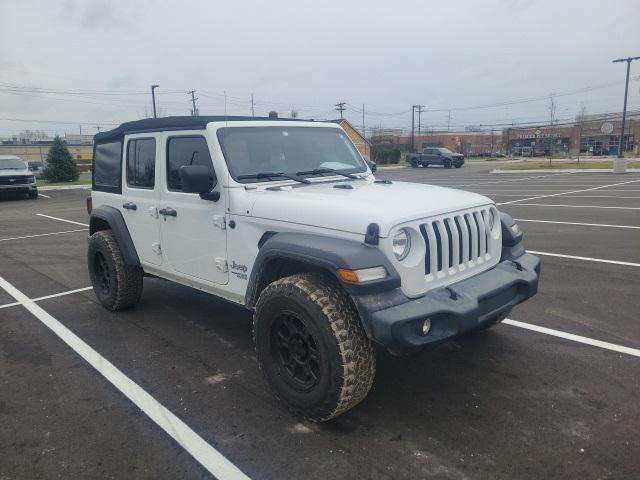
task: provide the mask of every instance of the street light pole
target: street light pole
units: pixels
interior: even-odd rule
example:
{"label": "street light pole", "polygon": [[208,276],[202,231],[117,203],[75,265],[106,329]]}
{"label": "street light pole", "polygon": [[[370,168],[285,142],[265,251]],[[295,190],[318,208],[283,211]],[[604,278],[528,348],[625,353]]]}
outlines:
{"label": "street light pole", "polygon": [[152,98],[153,110],[153,114],[154,118],[157,118],[155,95],[155,94],[154,90],[160,86],[158,85],[152,85],[151,88]]}
{"label": "street light pole", "polygon": [[640,59],[640,57],[627,57],[629,58],[624,58],[613,60],[613,63],[627,62],[626,77],[625,89],[623,109],[622,123],[621,128],[621,133],[619,141],[618,158],[623,158],[624,156],[623,148],[624,142],[624,138],[626,118],[627,99],[628,93],[628,89],[630,69],[630,65],[632,61]]}

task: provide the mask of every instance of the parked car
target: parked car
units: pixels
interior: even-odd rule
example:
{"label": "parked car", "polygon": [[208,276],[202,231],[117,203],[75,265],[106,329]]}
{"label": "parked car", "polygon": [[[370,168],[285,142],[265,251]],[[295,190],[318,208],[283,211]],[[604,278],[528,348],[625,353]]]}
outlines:
{"label": "parked car", "polygon": [[420,351],[467,332],[488,328],[502,321],[513,307],[537,293],[540,259],[525,252],[519,227],[509,215],[499,212],[491,199],[475,193],[429,185],[375,179],[368,166],[339,125],[263,118],[194,116],[136,120],[96,135],[91,197],[86,201],[89,214],[88,270],[96,297],[105,308],[113,311],[135,306],[141,297],[145,275],[164,278],[223,298],[253,311],[253,339],[260,368],[278,399],[290,410],[313,421],[326,421],[346,412],[364,399],[373,383],[376,369],[375,343],[398,355]]}
{"label": "parked car", "polygon": [[14,192],[27,194],[30,199],[38,199],[38,192],[35,177],[28,167],[26,163],[16,156],[10,156],[0,155],[0,192]]}
{"label": "parked car", "polygon": [[411,153],[407,155],[406,160],[412,167],[416,168],[420,166],[426,167],[430,165],[442,165],[446,168],[450,168],[453,166],[456,168],[460,168],[464,163],[464,155],[452,152],[452,151],[446,148],[438,147],[427,147],[423,149],[422,153]]}
{"label": "parked car", "polygon": [[42,178],[42,175],[44,170],[44,166],[43,162],[35,161],[32,161],[28,162],[28,167],[29,171],[31,171],[36,179]]}

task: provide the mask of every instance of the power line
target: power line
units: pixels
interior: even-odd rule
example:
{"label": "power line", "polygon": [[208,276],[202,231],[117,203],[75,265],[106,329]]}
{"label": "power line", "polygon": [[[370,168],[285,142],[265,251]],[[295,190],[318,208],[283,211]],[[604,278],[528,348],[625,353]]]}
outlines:
{"label": "power line", "polygon": [[343,113],[346,108],[345,109],[346,102],[339,102],[333,106],[337,107],[334,109],[340,112],[340,118],[343,119]]}

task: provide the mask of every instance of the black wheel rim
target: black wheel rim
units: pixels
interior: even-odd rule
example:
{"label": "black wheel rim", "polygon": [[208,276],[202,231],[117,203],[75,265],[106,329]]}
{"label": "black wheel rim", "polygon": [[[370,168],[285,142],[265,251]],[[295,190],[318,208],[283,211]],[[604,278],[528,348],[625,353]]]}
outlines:
{"label": "black wheel rim", "polygon": [[109,267],[106,260],[104,256],[101,252],[97,252],[94,257],[94,269],[95,281],[96,285],[103,294],[108,294],[110,290],[110,285],[111,277]]}
{"label": "black wheel rim", "polygon": [[299,318],[294,313],[283,313],[275,319],[271,329],[271,341],[274,357],[279,366],[285,380],[296,389],[306,391],[310,390],[319,382],[321,374],[320,359],[318,344],[316,340]]}

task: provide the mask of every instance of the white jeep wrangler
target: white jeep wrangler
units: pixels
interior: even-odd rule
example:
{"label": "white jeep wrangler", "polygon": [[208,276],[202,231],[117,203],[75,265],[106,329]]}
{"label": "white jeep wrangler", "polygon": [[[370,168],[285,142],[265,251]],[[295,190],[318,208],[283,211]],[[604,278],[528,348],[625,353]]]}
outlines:
{"label": "white jeep wrangler", "polygon": [[293,412],[315,421],[326,421],[352,408],[367,395],[375,376],[374,342],[397,354],[412,353],[469,331],[486,328],[502,320],[512,307],[537,293],[539,260],[523,250],[521,232],[508,215],[499,213],[491,200],[479,194],[427,185],[376,180],[345,132],[335,123],[237,117],[170,117],[130,122],[95,136],[92,194],[87,206],[91,216],[87,264],[97,299],[110,311],[131,307],[140,299],[144,276],[157,276],[219,296],[253,310],[253,336],[259,364],[277,397]]}

